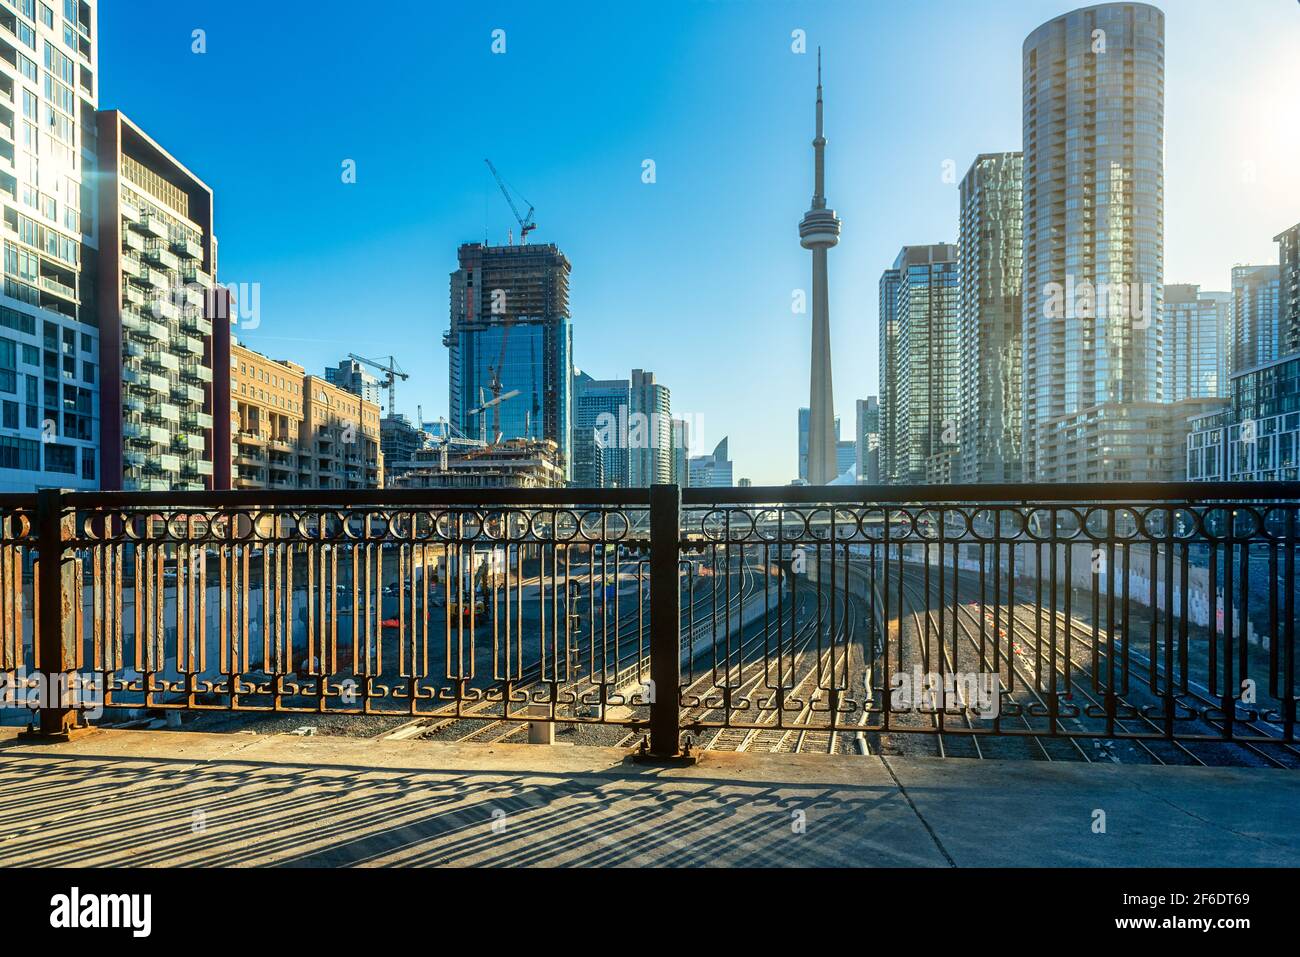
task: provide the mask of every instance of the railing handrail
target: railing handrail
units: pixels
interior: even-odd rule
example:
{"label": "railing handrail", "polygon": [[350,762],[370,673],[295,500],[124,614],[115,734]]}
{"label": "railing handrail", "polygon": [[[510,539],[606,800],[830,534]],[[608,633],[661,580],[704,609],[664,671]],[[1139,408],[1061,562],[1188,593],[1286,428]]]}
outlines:
{"label": "railing handrail", "polygon": [[486,506],[571,505],[575,507],[607,505],[622,506],[649,506],[649,488],[599,489],[553,488],[519,489],[464,488],[460,489],[314,489],[287,491],[241,490],[166,492],[87,491],[65,493],[62,500],[66,506],[84,508],[107,507],[157,506],[178,509],[228,506],[239,507],[396,507],[434,508],[445,506]]}
{"label": "railing handrail", "polygon": [[1200,503],[1222,500],[1245,502],[1263,500],[1300,501],[1300,482],[1237,482],[1082,483],[1049,484],[1045,483],[894,486],[873,485],[817,486],[762,486],[723,488],[682,488],[683,506],[825,503],[830,504],[870,504],[884,502],[916,504],[958,502],[1069,502],[1083,504],[1098,502],[1136,503],[1145,502],[1160,503],[1177,502]]}
{"label": "railing handrail", "polygon": [[[1038,503],[1203,504],[1216,501],[1300,503],[1300,482],[1234,482],[1102,483],[890,486],[874,485],[822,486],[682,487],[682,506],[840,504],[872,505],[878,503]],[[288,507],[392,507],[571,505],[575,506],[649,506],[650,488],[564,488],[524,489],[461,488],[457,489],[347,489],[179,491],[64,491],[61,500],[69,508],[168,506],[179,509],[229,506]],[[35,508],[37,493],[0,493],[0,508]]]}

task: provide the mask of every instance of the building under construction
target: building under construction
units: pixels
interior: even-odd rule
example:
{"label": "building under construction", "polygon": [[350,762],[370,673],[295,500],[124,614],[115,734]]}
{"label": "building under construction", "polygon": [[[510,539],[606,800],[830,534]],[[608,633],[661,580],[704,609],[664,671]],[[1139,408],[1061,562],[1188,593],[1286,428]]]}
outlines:
{"label": "building under construction", "polygon": [[413,459],[389,485],[394,488],[513,488],[526,489],[565,486],[565,478],[556,443],[549,440],[509,439],[489,446],[461,445],[444,445],[417,450]]}
{"label": "building under construction", "polygon": [[567,478],[570,465],[572,338],[568,298],[569,262],[555,244],[490,246],[476,243],[462,245],[458,251],[459,268],[450,276],[450,327],[442,340],[449,351],[449,419],[459,433],[491,445],[510,439],[554,441],[562,474]]}

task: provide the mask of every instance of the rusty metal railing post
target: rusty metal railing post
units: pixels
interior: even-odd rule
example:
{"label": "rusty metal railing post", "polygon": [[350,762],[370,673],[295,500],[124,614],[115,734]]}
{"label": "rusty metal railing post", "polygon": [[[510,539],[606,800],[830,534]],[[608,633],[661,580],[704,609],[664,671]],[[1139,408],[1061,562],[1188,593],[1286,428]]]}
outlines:
{"label": "rusty metal railing post", "polygon": [[650,490],[650,530],[651,674],[653,698],[650,705],[650,757],[661,759],[677,757],[680,753],[681,611],[679,570],[681,521],[681,489],[676,484],[655,484]]}
{"label": "rusty metal railing post", "polygon": [[69,529],[70,519],[64,515],[61,489],[42,489],[37,491],[37,555],[35,573],[36,612],[35,663],[43,685],[38,727],[29,728],[29,736],[47,740],[67,740],[77,728],[76,713],[67,695],[79,666],[81,605],[79,563],[65,552],[65,534]]}

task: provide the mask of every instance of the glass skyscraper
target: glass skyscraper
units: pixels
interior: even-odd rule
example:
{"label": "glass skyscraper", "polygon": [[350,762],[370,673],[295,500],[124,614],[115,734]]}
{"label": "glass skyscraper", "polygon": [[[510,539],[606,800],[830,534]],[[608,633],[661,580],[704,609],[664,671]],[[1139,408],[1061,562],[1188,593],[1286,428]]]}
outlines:
{"label": "glass skyscraper", "polygon": [[1196,284],[1171,284],[1164,287],[1164,400],[1171,403],[1191,398],[1208,398],[1227,395],[1227,383],[1223,373],[1222,352],[1223,330],[1228,311],[1228,296],[1223,293],[1202,293]]}
{"label": "glass skyscraper", "polygon": [[475,243],[459,247],[459,269],[451,274],[450,327],[443,340],[449,351],[449,418],[464,435],[487,439],[551,439],[559,448],[567,477],[571,468],[572,337],[568,297],[569,261],[554,244],[489,246]]}
{"label": "glass skyscraper", "polygon": [[1018,482],[1021,472],[1022,390],[1021,281],[1022,259],[1022,153],[1005,152],[978,155],[960,185],[960,298],[958,315],[959,373],[960,385],[957,480],[963,483]]}
{"label": "glass skyscraper", "polygon": [[628,436],[629,484],[635,487],[647,487],[651,485],[669,483],[672,472],[671,394],[667,386],[656,382],[653,372],[633,369],[630,382],[630,408]]}
{"label": "glass skyscraper", "polygon": [[621,439],[623,431],[619,424],[626,421],[631,399],[629,379],[598,380],[579,370],[574,376],[574,464],[572,482],[579,487],[627,487],[629,483],[628,449]]}
{"label": "glass skyscraper", "polygon": [[[1164,13],[1146,3],[1108,3],[1079,9],[1054,18],[1034,30],[1023,44],[1023,215],[1024,279],[1023,328],[1025,419],[1023,438],[1026,481],[1045,481],[1124,480],[1131,471],[1120,453],[1099,452],[1104,461],[1094,459],[1092,438],[1105,431],[1107,417],[1124,418],[1132,403],[1162,401],[1161,329],[1163,281],[1163,225]],[[1055,430],[1050,460],[1039,453],[1048,430]]]}
{"label": "glass skyscraper", "polygon": [[897,404],[897,373],[896,362],[897,340],[897,301],[899,282],[899,269],[893,268],[884,271],[879,282],[878,311],[878,360],[880,420],[879,480],[887,485],[894,482],[896,474],[894,451]]}
{"label": "glass skyscraper", "polygon": [[97,0],[20,0],[0,5],[0,198],[5,226],[0,333],[0,491],[29,492],[38,487],[93,489],[99,486],[100,389],[102,365],[94,289],[95,256],[86,252],[98,246],[96,177],[98,64],[97,49]]}
{"label": "glass skyscraper", "polygon": [[1300,351],[1300,222],[1274,237],[1279,246],[1279,311],[1283,350],[1285,354]]}
{"label": "glass skyscraper", "polygon": [[1278,265],[1240,265],[1232,268],[1232,314],[1231,371],[1236,373],[1276,359],[1281,353],[1282,338],[1280,320],[1280,270]]}
{"label": "glass skyscraper", "polygon": [[[882,434],[882,445],[888,448],[890,473],[881,477],[893,484],[924,484],[937,467],[946,472],[947,466],[929,460],[933,456],[948,457],[956,450],[958,386],[957,329],[958,295],[958,247],[953,244],[904,247],[882,279],[881,345],[887,352],[882,384],[882,420],[892,431]],[[883,293],[895,283],[891,273],[896,273],[896,293],[892,306],[886,309]]]}

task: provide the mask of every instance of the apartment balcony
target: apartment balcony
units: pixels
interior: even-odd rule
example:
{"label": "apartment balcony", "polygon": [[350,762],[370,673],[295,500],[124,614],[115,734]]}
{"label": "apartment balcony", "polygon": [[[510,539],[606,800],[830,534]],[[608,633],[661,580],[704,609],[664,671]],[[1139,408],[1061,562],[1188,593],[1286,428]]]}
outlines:
{"label": "apartment balcony", "polygon": [[207,294],[199,284],[191,282],[187,282],[183,288],[183,298],[186,305],[201,312],[207,301]]}
{"label": "apartment balcony", "polygon": [[177,256],[168,250],[163,244],[161,240],[148,240],[142,258],[156,266],[163,267],[173,271],[179,270],[181,263]]}
{"label": "apartment balcony", "polygon": [[146,244],[143,236],[137,232],[129,230],[123,233],[123,249],[132,251],[138,253],[143,253]]}
{"label": "apartment balcony", "polygon": [[125,440],[154,445],[168,445],[171,440],[171,433],[164,427],[143,422],[128,421],[123,424],[123,435]]}
{"label": "apartment balcony", "polygon": [[183,451],[191,451],[202,452],[205,447],[205,440],[202,435],[187,433],[176,433],[172,438],[172,446]]}
{"label": "apartment balcony", "polygon": [[199,315],[186,311],[182,316],[180,323],[182,329],[187,332],[204,337],[211,335],[212,331],[212,325],[210,321]]}
{"label": "apartment balcony", "polygon": [[203,287],[205,290],[213,288],[214,282],[211,276],[201,270],[194,263],[182,264],[181,273],[182,279],[188,283],[195,283]]}
{"label": "apartment balcony", "polygon": [[154,301],[151,305],[151,309],[161,318],[174,322],[178,322],[181,316],[180,308],[173,302],[169,299],[163,298]]}
{"label": "apartment balcony", "polygon": [[165,240],[169,239],[169,230],[165,222],[155,215],[145,213],[141,213],[138,219],[130,223],[131,227],[147,237],[151,236],[158,239]]}
{"label": "apartment balcony", "polygon": [[139,223],[142,214],[139,208],[130,203],[124,201],[120,203],[120,211],[123,220],[130,225],[135,225]]}
{"label": "apartment balcony", "polygon": [[146,459],[144,469],[146,473],[160,474],[158,473],[171,474],[180,472],[180,456],[172,454],[149,455]]}
{"label": "apartment balcony", "polygon": [[51,276],[40,276],[40,286],[44,291],[53,293],[73,302],[77,301],[77,293],[75,288],[66,284]]}
{"label": "apartment balcony", "polygon": [[168,276],[159,269],[142,268],[142,279],[146,282],[148,286],[159,291],[168,291],[171,287],[171,283]]}
{"label": "apartment balcony", "polygon": [[167,372],[184,374],[180,360],[172,354],[159,349],[148,351],[143,360],[145,367],[157,370],[162,370]]}
{"label": "apartment balcony", "polygon": [[124,255],[120,260],[122,273],[129,278],[139,280],[142,276],[143,267],[139,259],[133,256]]}
{"label": "apartment balcony", "polygon": [[180,382],[172,384],[171,391],[173,398],[179,402],[191,405],[202,403],[204,397],[204,390],[196,386]]}
{"label": "apartment balcony", "polygon": [[173,403],[162,401],[149,402],[146,408],[145,417],[151,420],[179,424],[180,414],[180,408]]}
{"label": "apartment balcony", "polygon": [[203,255],[203,250],[199,243],[187,238],[174,239],[171,244],[171,249],[179,256],[185,259],[192,260],[201,260]]}
{"label": "apartment balcony", "polygon": [[213,373],[211,369],[198,362],[189,362],[182,365],[179,370],[181,377],[190,381],[209,383],[213,381]]}
{"label": "apartment balcony", "polygon": [[263,447],[267,444],[268,438],[260,432],[252,431],[244,431],[242,430],[237,433],[237,440],[243,445]]}
{"label": "apartment balcony", "polygon": [[165,341],[168,337],[168,331],[165,325],[150,319],[140,313],[129,310],[124,310],[121,317],[122,326],[137,337],[152,342]]}
{"label": "apartment balcony", "polygon": [[173,337],[173,344],[180,352],[191,355],[200,356],[204,353],[204,344],[202,340],[190,336],[182,335]]}
{"label": "apartment balcony", "polygon": [[142,308],[147,304],[147,297],[141,289],[128,284],[123,288],[123,299],[125,305]]}
{"label": "apartment balcony", "polygon": [[169,386],[169,380],[164,376],[151,372],[130,368],[123,368],[123,380],[129,388],[137,393],[151,395],[165,394]]}
{"label": "apartment balcony", "polygon": [[[212,415],[203,412],[185,411],[182,415],[182,424],[185,428],[193,430],[202,430],[211,429],[213,425],[213,419]],[[199,390],[201,395],[203,390]]]}

